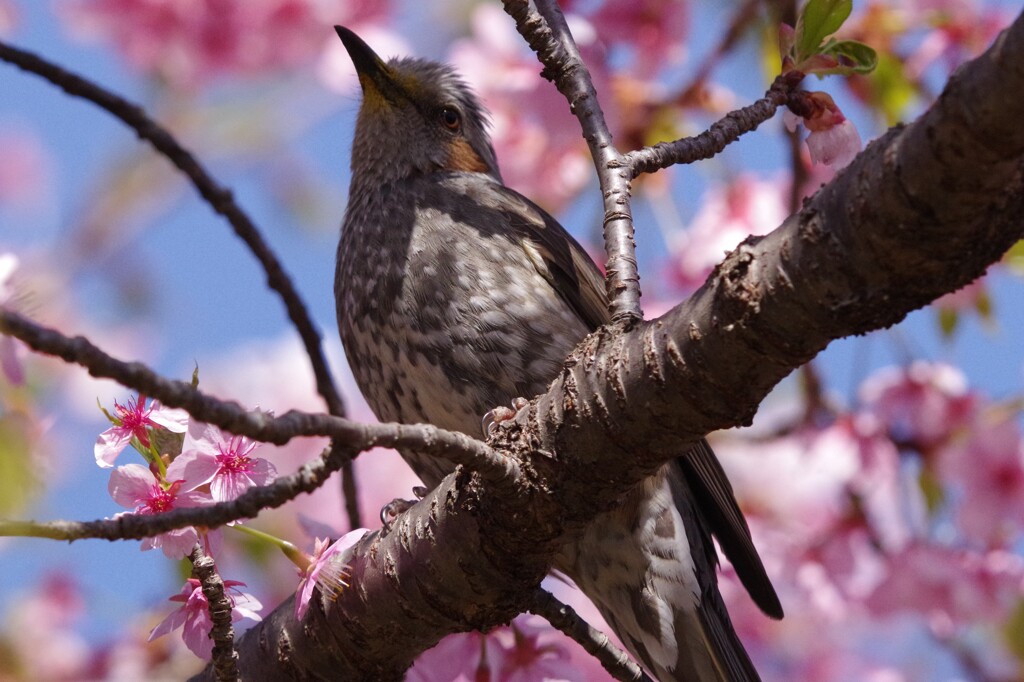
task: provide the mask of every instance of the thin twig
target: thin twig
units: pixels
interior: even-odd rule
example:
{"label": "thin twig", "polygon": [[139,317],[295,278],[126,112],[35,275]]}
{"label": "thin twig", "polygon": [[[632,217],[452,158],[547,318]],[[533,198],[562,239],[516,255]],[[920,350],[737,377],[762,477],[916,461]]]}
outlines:
{"label": "thin twig", "polygon": [[[313,368],[318,392],[323,398],[330,414],[341,417],[346,414],[343,400],[332,379],[321,345],[321,337],[309,314],[306,306],[280,262],[251,219],[237,204],[231,192],[218,184],[195,156],[181,145],[170,132],[151,119],[142,108],[81,76],[70,72],[32,53],[18,49],[0,41],[0,58],[24,70],[40,76],[61,88],[70,95],[90,101],[104,109],[134,130],[140,138],[146,140],[189,178],[203,199],[218,213],[225,217],[241,240],[245,243],[264,269],[268,285],[281,296],[289,317],[299,334]],[[353,471],[349,467],[343,472],[347,484],[344,491],[354,498],[355,484]],[[348,507],[351,527],[361,526],[357,505],[353,501]]]}
{"label": "thin twig", "polygon": [[556,599],[552,594],[542,589],[537,589],[533,594],[532,602],[529,607],[529,612],[543,617],[553,626],[581,645],[587,652],[594,656],[615,679],[625,682],[652,682],[651,678],[622,650],[614,645],[605,634],[587,623],[570,607]]}
{"label": "thin twig", "polygon": [[463,465],[489,480],[498,482],[519,477],[519,468],[515,461],[498,453],[485,444],[462,433],[442,430],[431,425],[363,424],[339,417],[291,410],[279,416],[271,416],[264,412],[247,411],[235,402],[218,400],[195,389],[189,383],[165,379],[141,363],[127,363],[110,356],[83,337],[69,338],[54,330],[43,327],[13,312],[0,308],[0,332],[18,338],[33,350],[55,356],[86,368],[92,376],[112,379],[144,395],[155,398],[167,406],[183,408],[196,419],[215,425],[231,433],[278,445],[284,444],[296,437],[320,436],[334,438],[336,446],[354,454],[375,447],[407,448],[443,457],[455,464]]}
{"label": "thin twig", "polygon": [[112,519],[89,521],[60,521],[44,522],[0,520],[0,536],[34,537],[70,541],[83,539],[134,540],[150,537],[173,530],[193,526],[216,528],[239,519],[255,518],[261,511],[281,506],[303,493],[312,492],[324,483],[330,475],[339,469],[342,461],[355,453],[350,449],[328,449],[320,458],[304,465],[293,474],[280,477],[268,485],[251,488],[236,499],[206,507],[178,508],[165,513],[150,515],[124,514]]}
{"label": "thin twig", "polygon": [[760,124],[772,118],[779,106],[784,105],[793,89],[803,76],[794,71],[795,75],[778,76],[764,97],[743,108],[731,112],[710,126],[708,130],[695,136],[658,144],[628,153],[623,158],[622,165],[629,169],[632,178],[679,164],[686,164],[715,156],[745,133],[755,130]]}
{"label": "thin twig", "polygon": [[205,554],[200,543],[197,543],[189,558],[193,565],[193,576],[198,579],[207,602],[212,625],[210,636],[213,640],[212,661],[217,682],[237,682],[240,678],[238,667],[238,654],[234,647],[234,632],[232,624],[232,601],[225,591],[225,585],[218,572],[213,558]]}
{"label": "thin twig", "polygon": [[630,177],[627,170],[622,170],[622,157],[613,144],[612,137],[597,98],[591,77],[559,7],[554,0],[536,0],[536,11],[527,0],[503,0],[505,11],[515,20],[517,29],[537,54],[544,67],[541,75],[554,83],[568,101],[572,112],[578,119],[595,164],[603,196],[604,210],[603,228],[607,255],[606,280],[609,296],[609,309],[613,320],[630,323],[642,319],[639,282],[630,199]]}

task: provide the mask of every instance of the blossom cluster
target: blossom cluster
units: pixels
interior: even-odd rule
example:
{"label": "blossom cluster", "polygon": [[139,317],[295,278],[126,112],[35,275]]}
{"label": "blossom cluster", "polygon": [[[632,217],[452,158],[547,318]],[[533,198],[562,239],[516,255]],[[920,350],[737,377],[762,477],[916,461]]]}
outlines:
{"label": "blossom cluster", "polygon": [[[149,466],[131,463],[113,468],[108,489],[115,502],[132,510],[129,514],[150,515],[188,507],[200,507],[234,500],[253,487],[270,484],[278,474],[273,464],[253,453],[260,445],[245,437],[230,434],[212,425],[190,419],[184,410],[167,408],[156,401],[148,402],[144,395],[122,404],[115,402],[114,414],[107,414],[113,425],[98,437],[93,450],[98,465],[109,469],[129,444],[144,457]],[[301,619],[309,607],[314,587],[320,587],[327,598],[334,598],[345,585],[346,567],[341,554],[357,542],[367,530],[358,529],[333,542],[317,539],[312,557],[283,541],[278,542],[287,556],[299,566],[300,581],[296,599],[296,618]],[[199,657],[209,659],[213,647],[209,636],[212,628],[207,600],[197,579],[189,579],[172,600],[182,605],[151,631],[151,639],[182,627],[184,643]],[[142,543],[142,550],[161,548],[168,558],[179,559],[190,554],[199,541],[208,555],[218,555],[221,547],[220,532],[202,528],[186,527],[146,538]],[[225,579],[234,620],[247,619],[258,621],[261,604],[255,597],[238,589],[245,583]]]}
{"label": "blossom cluster", "polygon": [[[850,633],[890,632],[908,642],[914,633],[928,637],[950,666],[980,666],[991,679],[1002,679],[1014,666],[1011,651],[1000,643],[1012,640],[1015,612],[1024,602],[1024,560],[1015,549],[1024,535],[1024,443],[1017,409],[990,400],[970,389],[961,371],[941,363],[914,362],[908,366],[881,370],[863,382],[856,407],[781,426],[772,437],[721,439],[715,443],[781,594],[788,616],[780,623],[768,623],[732,583],[725,586],[731,614],[764,670],[787,669],[793,679],[846,679],[839,669],[825,670],[845,658],[860,660],[858,677],[872,666],[895,673],[927,647],[907,647],[905,661],[887,662],[867,648],[868,637]],[[792,648],[801,637],[808,637],[802,650]]]}

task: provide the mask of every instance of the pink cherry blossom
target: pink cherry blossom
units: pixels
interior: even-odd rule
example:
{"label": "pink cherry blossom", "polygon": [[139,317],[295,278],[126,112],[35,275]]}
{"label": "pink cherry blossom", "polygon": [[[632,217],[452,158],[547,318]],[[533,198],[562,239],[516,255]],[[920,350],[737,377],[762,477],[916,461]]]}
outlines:
{"label": "pink cherry blossom", "polygon": [[11,32],[18,22],[18,13],[17,9],[13,4],[11,0],[0,0],[0,35],[5,35]]}
{"label": "pink cherry blossom", "polygon": [[[645,78],[653,76],[666,67],[677,67],[683,61],[689,25],[690,0],[606,0],[601,2],[597,10],[587,17],[601,41],[627,48],[630,54],[630,70],[633,75]],[[576,6],[587,3],[567,3],[566,10],[583,9]]]}
{"label": "pink cherry blossom", "polygon": [[[212,626],[207,599],[203,593],[199,580],[190,577],[185,583],[179,594],[169,597],[171,601],[183,603],[181,607],[170,614],[150,632],[149,640],[165,635],[178,628],[183,627],[183,641],[195,655],[205,660],[211,659],[213,643],[210,637]],[[225,591],[232,603],[231,622],[236,622],[245,618],[258,623],[261,619],[257,612],[264,607],[253,595],[238,590],[237,586],[245,586],[245,583],[232,580],[224,580]]]}
{"label": "pink cherry blossom", "polygon": [[314,587],[319,587],[321,591],[328,599],[332,599],[346,587],[347,567],[341,555],[350,548],[369,531],[363,527],[349,532],[334,542],[329,544],[327,539],[316,538],[314,552],[307,567],[299,572],[301,579],[295,598],[295,620],[302,620],[309,606]]}
{"label": "pink cherry blossom", "polygon": [[981,553],[922,542],[918,542],[907,546],[904,550],[890,559],[890,573],[864,602],[876,614],[886,615],[902,611],[917,611],[938,626],[960,626],[971,622],[1000,620],[1007,617],[1011,609],[1024,595],[1024,559],[1008,552],[998,551]]}
{"label": "pink cherry blossom", "polygon": [[783,116],[784,123],[790,131],[794,131],[797,122],[801,121],[810,132],[806,142],[812,162],[822,164],[838,170],[848,164],[861,151],[862,143],[857,129],[846,117],[828,94],[823,92],[802,93],[798,99],[791,99]]}
{"label": "pink cherry blossom", "polygon": [[496,666],[501,654],[500,646],[495,640],[487,635],[476,632],[451,634],[440,641],[437,645],[420,655],[406,673],[405,682],[490,682],[498,679]]}
{"label": "pink cherry blossom", "polygon": [[829,166],[837,170],[848,165],[860,151],[863,145],[856,127],[848,119],[844,119],[840,122],[826,129],[811,131],[806,141],[813,162]]}
{"label": "pink cherry blossom", "polygon": [[162,428],[175,433],[182,433],[186,431],[188,422],[188,414],[183,410],[163,407],[157,400],[145,407],[146,397],[141,395],[136,399],[130,398],[124,406],[115,401],[114,424],[97,438],[94,448],[95,461],[100,467],[109,468],[124,449],[136,438],[143,448],[150,447],[149,428]]}
{"label": "pink cherry blossom", "polygon": [[788,214],[785,204],[786,184],[780,180],[761,179],[744,173],[728,184],[715,185],[706,192],[701,202],[701,208],[685,232],[681,233],[673,245],[674,258],[672,271],[676,281],[688,290],[694,290],[700,286],[718,263],[748,235],[764,235],[779,226]]}
{"label": "pink cherry blossom", "polygon": [[1024,442],[1017,416],[995,408],[978,413],[963,436],[954,440],[937,452],[938,473],[946,486],[963,496],[957,500],[955,513],[957,524],[963,533],[974,542],[993,547],[1001,547],[1014,541],[1024,530]]}
{"label": "pink cherry blossom", "polygon": [[971,422],[978,403],[977,397],[968,391],[966,379],[960,370],[947,364],[918,361],[907,367],[893,367],[880,370],[864,381],[858,393],[865,410],[875,415],[883,424],[890,438],[904,446],[909,446],[925,453],[947,441]]}
{"label": "pink cherry blossom", "polygon": [[210,485],[210,494],[215,502],[234,500],[251,487],[266,485],[276,477],[276,468],[265,459],[249,456],[260,444],[244,437],[231,435],[214,426],[193,420],[189,425],[180,455],[168,466],[168,477],[172,480],[180,478],[186,490],[194,490],[206,484]]}
{"label": "pink cherry blossom", "polygon": [[[77,680],[86,679],[91,656],[89,644],[80,631],[81,619],[86,612],[86,604],[79,585],[69,572],[44,574],[26,594],[15,596],[7,606],[4,627],[4,680]],[[18,674],[11,676],[10,670],[17,670]]]}
{"label": "pink cherry blossom", "polygon": [[[35,131],[27,126],[5,124],[0,130],[0,149],[4,150],[0,158],[0,207],[11,206],[22,208],[33,208],[42,204],[49,191],[52,161],[44,143]],[[3,8],[0,4],[0,25],[3,21]]]}
{"label": "pink cherry blossom", "polygon": [[506,682],[531,682],[535,680],[583,681],[588,678],[574,664],[567,649],[554,638],[555,632],[545,620],[538,616],[527,615],[518,618],[506,627],[500,628],[491,634],[503,644],[499,679]]}
{"label": "pink cherry blossom", "polygon": [[[490,3],[482,3],[473,10],[470,37],[454,42],[447,58],[477,91],[491,109],[492,139],[505,183],[553,211],[562,206],[591,178],[592,166],[577,124],[566,110],[565,100],[552,85],[540,77],[536,57],[529,51],[500,7]],[[576,34],[583,50],[587,48],[587,35]]]}
{"label": "pink cherry blossom", "polygon": [[974,0],[913,0],[904,6],[906,25],[910,27],[927,27],[927,32],[906,58],[904,68],[909,78],[920,79],[931,64],[940,63],[948,73],[965,61],[981,53],[1011,21],[1013,17],[1005,8],[986,6]]}
{"label": "pink cherry blossom", "polygon": [[309,62],[318,55],[333,23],[352,25],[386,15],[390,3],[386,0],[262,0],[258,2],[235,2],[228,0],[195,0],[187,3],[176,0],[79,0],[61,4],[61,15],[70,29],[87,39],[111,41],[128,61],[144,71],[150,71],[177,87],[195,89],[223,76],[259,74]]}
{"label": "pink cherry blossom", "polygon": [[[4,335],[0,335],[0,372],[12,385],[22,385],[25,380],[24,371],[19,356],[21,348],[14,338]],[[11,283],[12,277],[18,266],[20,260],[12,253],[0,253],[0,307],[9,306],[16,293]]]}
{"label": "pink cherry blossom", "polygon": [[473,632],[450,635],[418,658],[405,677],[410,682],[530,682],[537,680],[582,682],[594,678],[594,671],[572,660],[568,646],[571,642],[536,616],[523,615],[517,618],[509,625],[496,628],[485,635]]}
{"label": "pink cherry blossom", "polygon": [[[165,512],[176,508],[209,505],[209,499],[198,493],[181,491],[181,480],[175,481],[165,488],[147,467],[134,463],[118,467],[112,472],[107,489],[116,503],[133,510],[133,514],[150,515]],[[160,547],[168,558],[179,559],[191,552],[199,538],[197,531],[191,526],[144,539],[141,547],[143,551]]]}

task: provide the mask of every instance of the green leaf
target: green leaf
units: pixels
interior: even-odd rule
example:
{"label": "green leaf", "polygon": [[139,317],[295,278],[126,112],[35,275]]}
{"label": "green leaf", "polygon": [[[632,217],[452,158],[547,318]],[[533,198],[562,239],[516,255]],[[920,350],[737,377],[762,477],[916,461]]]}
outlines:
{"label": "green leaf", "polygon": [[809,0],[798,18],[796,29],[797,37],[797,62],[818,52],[823,41],[838,30],[849,16],[852,10],[852,0]]}
{"label": "green leaf", "polygon": [[938,308],[937,313],[939,327],[943,337],[947,340],[952,337],[959,323],[959,316],[957,311],[951,308]]}
{"label": "green leaf", "polygon": [[1010,652],[1022,663],[1021,667],[1024,668],[1024,600],[1018,602],[1007,621],[1005,625],[1003,633],[1005,638],[1005,642]]}
{"label": "green leaf", "polygon": [[982,320],[987,321],[993,321],[993,306],[991,297],[986,289],[979,295],[975,303],[975,309]]}
{"label": "green leaf", "polygon": [[1009,269],[1018,275],[1024,275],[1024,239],[1014,244],[1005,255],[1003,260]]}
{"label": "green leaf", "polygon": [[5,517],[15,516],[25,508],[39,488],[39,482],[35,475],[39,463],[33,459],[31,440],[28,434],[29,426],[24,419],[15,414],[9,414],[0,419],[0,516]]}
{"label": "green leaf", "polygon": [[926,467],[922,467],[918,480],[919,486],[922,492],[927,509],[930,515],[934,516],[941,507],[945,498],[945,493],[941,485],[930,470]]}
{"label": "green leaf", "polygon": [[914,84],[907,79],[902,62],[891,55],[884,54],[879,58],[878,67],[871,75],[868,81],[870,89],[869,96],[869,104],[878,111],[882,112],[888,125],[894,125],[904,118],[904,113],[917,96],[917,90]]}
{"label": "green leaf", "polygon": [[97,396],[97,405],[102,412],[109,421],[115,426],[120,425],[120,420],[111,415],[104,407]]}
{"label": "green leaf", "polygon": [[191,386],[193,389],[197,389],[199,384],[199,372],[198,363],[196,363],[194,369],[191,379]]}
{"label": "green leaf", "polygon": [[855,74],[866,74],[872,72],[878,64],[878,59],[876,51],[868,45],[852,40],[833,41],[824,49],[823,54],[833,55],[839,60],[839,66],[826,72],[845,75]]}

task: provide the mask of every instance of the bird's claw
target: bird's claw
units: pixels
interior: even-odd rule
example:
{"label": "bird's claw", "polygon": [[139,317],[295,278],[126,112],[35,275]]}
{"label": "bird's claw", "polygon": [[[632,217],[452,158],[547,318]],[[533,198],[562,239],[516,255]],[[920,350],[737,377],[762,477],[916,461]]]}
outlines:
{"label": "bird's claw", "polygon": [[400,498],[396,498],[382,507],[380,511],[380,518],[384,533],[390,532],[392,522],[400,515],[412,507],[428,493],[427,489],[422,486],[414,486],[412,491],[416,499],[410,500]]}
{"label": "bird's claw", "polygon": [[500,423],[514,419],[518,413],[520,411],[529,405],[529,401],[525,398],[521,397],[516,397],[511,402],[512,407],[500,406],[496,407],[485,414],[482,419],[482,429],[487,438],[492,435]]}

